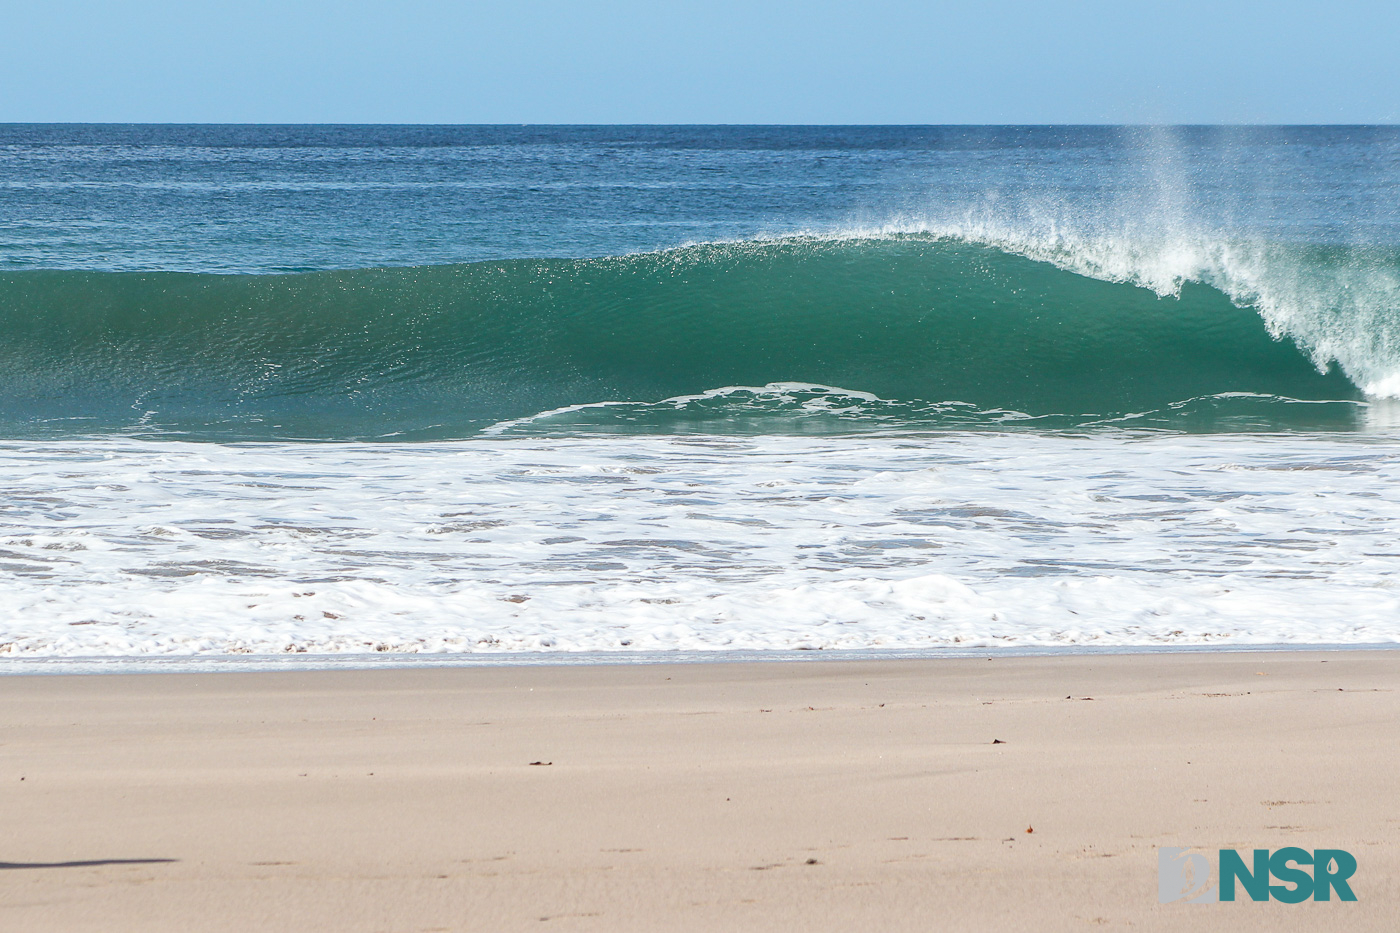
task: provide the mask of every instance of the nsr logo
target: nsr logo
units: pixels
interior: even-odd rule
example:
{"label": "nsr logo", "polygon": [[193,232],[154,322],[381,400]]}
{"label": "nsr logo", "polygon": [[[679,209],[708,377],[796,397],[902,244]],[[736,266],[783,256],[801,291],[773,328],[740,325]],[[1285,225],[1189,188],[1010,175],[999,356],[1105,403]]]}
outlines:
{"label": "nsr logo", "polygon": [[[1252,901],[1266,901],[1271,898],[1286,903],[1299,903],[1306,900],[1331,901],[1334,890],[1339,901],[1355,901],[1356,897],[1347,881],[1357,870],[1357,860],[1348,852],[1338,849],[1319,849],[1311,852],[1297,847],[1287,847],[1271,852],[1266,849],[1253,849],[1252,865],[1247,865],[1236,849],[1219,849],[1217,866],[1212,866],[1209,856],[1182,848],[1159,848],[1159,902],[1211,903],[1236,901],[1237,886],[1243,888]],[[1212,884],[1212,867],[1216,867],[1218,883]],[[1270,884],[1271,877],[1281,883]]]}

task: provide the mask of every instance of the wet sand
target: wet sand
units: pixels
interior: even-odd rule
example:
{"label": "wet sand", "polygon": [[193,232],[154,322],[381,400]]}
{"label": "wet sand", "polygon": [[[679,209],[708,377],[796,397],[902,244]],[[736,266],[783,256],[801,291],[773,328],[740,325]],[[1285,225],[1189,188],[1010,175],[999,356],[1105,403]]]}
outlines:
{"label": "wet sand", "polygon": [[[1025,658],[136,675],[0,677],[0,929],[8,931],[231,931],[794,930],[1393,930],[1400,905],[1400,650],[1072,656]],[[1354,903],[1157,904],[1157,847],[1278,848],[1345,848],[1358,858]]]}

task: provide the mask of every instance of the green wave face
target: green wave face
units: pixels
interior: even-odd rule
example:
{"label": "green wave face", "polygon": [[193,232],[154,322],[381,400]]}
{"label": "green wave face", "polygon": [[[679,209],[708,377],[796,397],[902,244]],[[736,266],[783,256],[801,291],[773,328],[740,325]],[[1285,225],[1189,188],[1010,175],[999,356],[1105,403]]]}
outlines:
{"label": "green wave face", "polygon": [[[1020,420],[1073,425],[1147,412],[1145,423],[1205,427],[1349,421],[1361,394],[1339,372],[1320,373],[1289,339],[1273,339],[1259,316],[1206,285],[1186,285],[1177,298],[1090,278],[984,246],[951,240],[911,238],[722,244],[608,259],[501,261],[452,266],[247,276],[176,273],[23,272],[0,275],[0,420],[7,431],[160,431],[200,437],[413,438],[464,436],[494,424],[566,407],[622,402],[529,420],[534,427],[616,430],[850,430],[895,424],[1004,424]],[[726,387],[763,387],[773,383],[805,383],[850,391],[786,387],[711,392]],[[1287,400],[1339,400],[1336,406],[1301,405]]]}

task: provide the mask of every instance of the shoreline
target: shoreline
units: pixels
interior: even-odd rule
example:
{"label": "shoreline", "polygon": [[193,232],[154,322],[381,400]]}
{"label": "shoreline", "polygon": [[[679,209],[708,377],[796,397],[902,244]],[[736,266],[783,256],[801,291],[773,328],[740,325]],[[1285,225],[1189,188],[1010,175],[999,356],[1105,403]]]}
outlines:
{"label": "shoreline", "polygon": [[721,649],[689,650],[486,652],[474,653],[350,652],[335,654],[245,654],[62,656],[0,656],[0,676],[81,676],[103,674],[278,672],[336,670],[434,669],[520,667],[577,667],[685,664],[718,664],[949,660],[976,658],[1021,658],[1141,655],[1383,651],[1400,650],[1400,641],[1364,643],[1299,643],[1136,645],[1093,645],[860,649]]}
{"label": "shoreline", "polygon": [[[0,678],[0,822],[7,830],[0,869],[0,927],[104,932],[462,930],[990,930],[1390,930],[1400,905],[1400,806],[1393,791],[1400,751],[1390,739],[1400,721],[1400,652],[1303,649],[905,660],[756,663],[491,666]],[[1190,905],[1157,903],[1157,847],[1343,849],[1357,857],[1356,903]]]}

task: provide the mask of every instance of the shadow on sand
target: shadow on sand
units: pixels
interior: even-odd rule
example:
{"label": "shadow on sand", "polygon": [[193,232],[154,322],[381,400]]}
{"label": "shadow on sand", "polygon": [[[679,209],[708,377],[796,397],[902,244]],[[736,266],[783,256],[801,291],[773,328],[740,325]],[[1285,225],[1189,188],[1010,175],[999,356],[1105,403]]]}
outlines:
{"label": "shadow on sand", "polygon": [[23,862],[0,862],[0,870],[39,869],[89,867],[115,865],[129,865],[171,863],[179,860],[162,858],[160,859],[111,859],[44,863],[40,862],[27,863]]}

